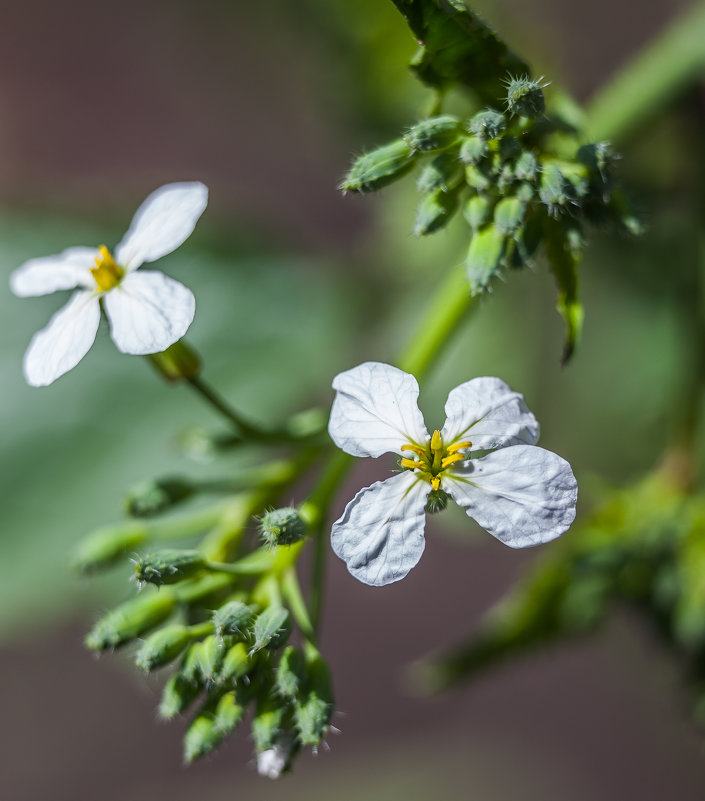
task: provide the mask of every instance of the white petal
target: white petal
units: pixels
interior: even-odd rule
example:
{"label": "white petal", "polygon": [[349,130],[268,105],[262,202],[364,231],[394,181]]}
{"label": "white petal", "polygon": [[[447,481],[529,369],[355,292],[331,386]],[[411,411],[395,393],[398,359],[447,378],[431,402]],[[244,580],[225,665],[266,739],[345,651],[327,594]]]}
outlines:
{"label": "white petal", "polygon": [[418,562],[424,550],[425,505],[431,486],[414,475],[412,471],[404,471],[382,482],[378,482],[360,491],[347,506],[341,518],[332,525],[331,542],[334,552],[345,561],[351,574],[362,582],[374,586],[382,586],[402,579]]}
{"label": "white petal", "polygon": [[162,351],[183,337],[193,319],[195,310],[195,299],[190,290],[180,283],[155,270],[127,274],[119,285],[105,294],[103,302],[111,326],[111,336],[119,350],[127,354],[143,355]]}
{"label": "white petal", "polygon": [[85,247],[73,247],[55,255],[31,259],[20,266],[10,275],[10,287],[12,292],[19,297],[37,296],[51,293],[59,290],[72,289],[78,287],[93,288],[97,285],[89,269],[96,266],[94,260],[98,249]]}
{"label": "white petal", "polygon": [[518,445],[495,451],[482,458],[445,471],[441,486],[474,519],[491,534],[512,548],[522,548],[547,542],[559,536],[569,528],[576,515],[577,484],[569,463],[554,453],[535,446]]}
{"label": "white petal", "polygon": [[387,364],[375,362],[366,362],[336,376],[332,386],[336,392],[329,423],[329,434],[337,446],[351,455],[377,457],[386,452],[400,452],[401,445],[409,441],[424,445],[428,438],[428,433],[417,404],[419,392],[418,383],[413,376]]}
{"label": "white petal", "polygon": [[23,366],[26,380],[31,386],[46,386],[71,369],[82,359],[94,342],[100,320],[100,304],[94,292],[78,291],[66,305],[53,315],[48,325],[34,336],[25,354]]}
{"label": "white petal", "polygon": [[521,444],[534,445],[539,438],[539,425],[535,417],[528,409],[521,394],[513,391],[506,383],[495,377],[479,377],[460,385],[450,392],[445,407],[447,418],[441,433],[446,445],[459,441],[472,440],[474,450],[487,450]]}
{"label": "white petal", "polygon": [[197,222],[207,205],[208,193],[207,187],[199,182],[170,183],[151,193],[138,209],[125,236],[115,250],[115,261],[130,272],[145,262],[152,262],[175,250],[188,238],[193,231]]}

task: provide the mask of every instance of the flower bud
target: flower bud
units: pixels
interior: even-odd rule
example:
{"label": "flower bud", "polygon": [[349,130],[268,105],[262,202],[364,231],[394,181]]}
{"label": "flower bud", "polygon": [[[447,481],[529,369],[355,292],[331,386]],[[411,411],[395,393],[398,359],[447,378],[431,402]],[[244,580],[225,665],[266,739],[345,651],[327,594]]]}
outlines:
{"label": "flower bud", "polygon": [[444,227],[449,221],[457,209],[458,203],[458,192],[436,191],[424,197],[418,207],[414,229],[414,235],[418,237],[433,233]]}
{"label": "flower bud", "polygon": [[286,710],[286,702],[268,688],[262,688],[257,697],[255,712],[252,722],[252,735],[256,751],[260,753],[268,749],[272,748],[282,733]]}
{"label": "flower bud", "polygon": [[501,261],[504,254],[506,241],[505,237],[495,225],[491,224],[473,234],[466,259],[466,269],[471,292],[477,294],[485,290],[501,265]]}
{"label": "flower bud", "polygon": [[189,763],[210,753],[223,742],[228,735],[233,732],[244,716],[245,708],[240,704],[235,691],[231,691],[209,699],[201,708],[187,730],[184,740],[184,760]]}
{"label": "flower bud", "polygon": [[153,633],[144,641],[137,654],[135,660],[137,667],[148,673],[167,664],[174,659],[190,644],[192,636],[188,626],[175,624],[163,628]]}
{"label": "flower bud", "polygon": [[482,138],[473,135],[463,139],[459,152],[459,160],[465,164],[477,164],[487,155],[488,149],[487,142]]}
{"label": "flower bud", "polygon": [[514,172],[517,179],[523,181],[534,181],[538,172],[538,161],[535,155],[530,151],[524,151],[517,160],[514,167]]}
{"label": "flower bud", "polygon": [[307,526],[299,511],[291,506],[268,511],[263,514],[259,521],[261,537],[265,543],[272,547],[280,545],[289,546],[303,539],[307,533]]}
{"label": "flower bud", "polygon": [[173,613],[176,603],[176,596],[167,590],[157,593],[143,594],[124,603],[114,609],[96,623],[86,638],[86,646],[94,650],[103,650],[117,647],[140,636],[165,621]]}
{"label": "flower bud", "polygon": [[290,768],[292,758],[298,749],[298,744],[292,732],[284,731],[278,738],[271,748],[262,751],[257,754],[257,768],[259,775],[275,780]]}
{"label": "flower bud", "polygon": [[289,698],[293,698],[301,692],[304,683],[305,671],[305,659],[303,653],[293,646],[287,646],[283,651],[277,668],[275,680],[275,686],[278,692],[283,696]]}
{"label": "flower bud", "polygon": [[285,644],[291,631],[291,623],[288,610],[280,606],[270,606],[257,616],[254,623],[253,632],[254,642],[251,649],[251,654],[265,648],[276,650]]}
{"label": "flower bud", "polygon": [[490,140],[499,136],[506,129],[506,118],[502,113],[492,109],[486,109],[479,112],[472,117],[468,125],[468,131],[478,137],[484,140]]}
{"label": "flower bud", "polygon": [[149,533],[148,527],[143,523],[128,521],[119,524],[100,528],[83,540],[78,546],[74,554],[72,562],[75,568],[84,573],[89,573],[109,567],[147,540]]}
{"label": "flower bud", "polygon": [[183,713],[195,700],[201,691],[202,687],[199,683],[188,680],[182,671],[178,671],[169,678],[164,687],[158,711],[161,718],[165,720],[169,720]]}
{"label": "flower bud", "polygon": [[572,201],[572,193],[570,185],[560,169],[557,165],[549,163],[543,166],[541,173],[539,192],[540,201],[547,206],[551,214],[555,215],[562,209],[569,205]]}
{"label": "flower bud", "polygon": [[413,126],[402,136],[403,140],[412,151],[430,152],[447,148],[457,140],[461,130],[460,122],[456,117],[449,115],[442,115],[423,120]]}
{"label": "flower bud", "polygon": [[375,191],[395,181],[407,172],[414,166],[416,155],[409,146],[400,139],[364,154],[356,159],[348,172],[343,179],[339,187],[344,192],[360,192]]}
{"label": "flower bud", "polygon": [[183,340],[179,340],[162,352],[147,355],[147,358],[152,365],[168,382],[173,383],[194,378],[201,372],[201,360],[197,352]]}
{"label": "flower bud", "polygon": [[329,668],[326,662],[319,654],[307,663],[307,688],[305,694],[295,703],[294,712],[294,718],[300,743],[305,746],[317,746],[326,734],[332,714],[334,701],[331,685]]}
{"label": "flower bud", "polygon": [[212,617],[216,635],[221,638],[225,635],[230,635],[243,636],[245,632],[250,626],[254,618],[256,611],[256,607],[252,605],[248,605],[238,600],[234,600],[224,604],[214,612]]}
{"label": "flower bud", "polygon": [[138,583],[150,583],[156,586],[173,584],[192,576],[204,568],[206,564],[202,554],[195,550],[166,550],[139,557],[135,562],[135,576]]}
{"label": "flower bud", "polygon": [[479,192],[487,191],[493,185],[492,177],[487,167],[481,167],[471,164],[467,164],[465,172],[465,178],[467,185]]}
{"label": "flower bud", "polygon": [[519,227],[523,221],[526,206],[518,197],[510,196],[501,199],[497,204],[494,210],[494,221],[495,225],[500,232],[506,236],[511,236]]}
{"label": "flower bud", "polygon": [[214,635],[209,635],[202,640],[201,645],[197,653],[198,666],[201,677],[208,683],[216,681],[219,677],[225,655],[229,649],[234,643],[230,636],[222,637]]}
{"label": "flower bud", "polygon": [[189,481],[175,477],[164,478],[145,481],[132,489],[125,500],[126,513],[134,517],[151,517],[163,512],[191,497],[195,492],[195,487]]}
{"label": "flower bud", "polygon": [[454,185],[462,173],[462,167],[455,155],[448,153],[441,153],[430,161],[423,169],[417,181],[417,188],[419,192],[428,193],[438,190],[446,192]]}
{"label": "flower bud", "polygon": [[217,677],[218,683],[234,683],[247,674],[250,667],[249,655],[245,644],[241,642],[237,642],[228,649],[223,658]]}
{"label": "flower bud", "polygon": [[610,171],[617,157],[609,142],[599,142],[582,146],[577,153],[577,157],[580,162],[584,164],[594,173],[598,173],[603,182],[607,182]]}
{"label": "flower bud", "polygon": [[465,202],[463,210],[463,214],[466,220],[475,232],[489,220],[492,210],[492,204],[489,198],[484,195],[473,195]]}
{"label": "flower bud", "polygon": [[432,514],[440,512],[446,509],[450,497],[441,489],[437,490],[431,490],[427,498],[425,509],[426,512]]}
{"label": "flower bud", "polygon": [[507,85],[507,109],[511,114],[532,119],[542,116],[545,112],[545,101],[541,84],[537,81],[531,81],[527,76],[510,79]]}

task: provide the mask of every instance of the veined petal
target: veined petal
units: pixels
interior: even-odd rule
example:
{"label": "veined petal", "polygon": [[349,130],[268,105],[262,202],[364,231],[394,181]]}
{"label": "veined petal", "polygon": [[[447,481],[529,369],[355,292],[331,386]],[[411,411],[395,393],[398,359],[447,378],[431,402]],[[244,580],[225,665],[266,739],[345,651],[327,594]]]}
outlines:
{"label": "veined petal", "polygon": [[431,486],[414,475],[412,471],[405,471],[360,491],[347,506],[342,517],[332,525],[331,542],[334,552],[345,561],[351,574],[361,582],[374,586],[382,586],[402,579],[418,563],[425,546],[424,532],[426,500]]}
{"label": "veined petal", "polygon": [[164,185],[150,194],[138,209],[125,236],[115,250],[115,259],[118,264],[129,272],[138,268],[142,263],[155,261],[179,247],[192,233],[199,218],[207,206],[208,188],[200,182],[184,182]]}
{"label": "veined petal", "polygon": [[473,449],[486,450],[521,444],[534,445],[539,437],[539,425],[535,417],[528,409],[521,394],[513,391],[505,382],[493,377],[478,377],[462,384],[450,392],[445,407],[447,418],[441,433],[445,444],[466,440],[471,440]]}
{"label": "veined petal", "polygon": [[25,354],[23,367],[26,380],[31,386],[46,386],[71,369],[82,359],[94,342],[100,320],[100,311],[99,300],[94,292],[80,291],[75,293],[69,302],[53,315],[48,325],[34,336]]}
{"label": "veined petal", "polygon": [[112,338],[118,349],[125,353],[139,355],[161,352],[184,336],[193,319],[195,311],[195,299],[190,290],[180,283],[156,271],[141,271],[126,275],[118,286],[104,294],[103,302],[110,324]]}
{"label": "veined petal", "polygon": [[443,476],[443,487],[466,512],[491,534],[512,548],[522,548],[547,542],[559,536],[569,528],[576,516],[577,484],[569,463],[554,453],[535,446],[518,445],[495,451],[482,458],[446,470]]}
{"label": "veined petal", "polygon": [[92,288],[96,285],[90,270],[95,264],[97,249],[86,247],[72,247],[59,254],[30,259],[13,271],[10,277],[10,289],[17,297],[39,296],[57,291],[79,287]]}
{"label": "veined petal", "polygon": [[418,383],[413,376],[387,364],[375,362],[366,362],[336,376],[332,386],[336,392],[329,423],[329,434],[337,446],[351,455],[377,457],[386,452],[401,452],[401,446],[409,441],[424,445],[429,436],[417,404],[419,392]]}

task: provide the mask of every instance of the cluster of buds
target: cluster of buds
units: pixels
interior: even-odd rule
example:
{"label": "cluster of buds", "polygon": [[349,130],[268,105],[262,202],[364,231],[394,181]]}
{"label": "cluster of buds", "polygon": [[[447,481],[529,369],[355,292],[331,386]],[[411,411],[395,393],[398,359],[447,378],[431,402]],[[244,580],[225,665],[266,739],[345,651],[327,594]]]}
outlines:
{"label": "cluster of buds", "polygon": [[[472,233],[466,259],[467,278],[473,295],[486,291],[495,275],[531,264],[544,243],[550,260],[559,259],[561,250],[577,257],[583,246],[583,223],[611,221],[634,233],[639,225],[630,214],[614,180],[615,155],[608,143],[582,144],[574,127],[559,117],[546,115],[542,81],[525,77],[507,79],[504,109],[484,108],[466,120],[447,114],[432,117],[412,125],[398,140],[358,157],[340,185],[342,191],[363,193],[381,189],[420,165],[417,188],[421,195],[413,231],[420,237],[442,230],[460,209]],[[552,265],[562,291],[560,269]]]}
{"label": "cluster of buds", "polygon": [[[189,763],[212,752],[240,725],[251,707],[251,733],[260,774],[275,779],[289,768],[296,754],[304,747],[318,748],[328,730],[334,705],[328,666],[314,644],[309,619],[299,596],[292,601],[287,591],[297,550],[307,533],[307,522],[299,511],[290,507],[265,511],[259,519],[265,544],[239,559],[219,563],[209,555],[223,552],[224,537],[231,546],[241,535],[253,509],[244,507],[238,521],[232,512],[239,504],[231,502],[230,507],[218,506],[210,519],[204,511],[190,517],[191,529],[209,528],[198,549],[162,549],[133,558],[134,577],[142,591],[98,620],[85,640],[91,650],[106,651],[134,646],[136,667],[148,673],[171,665],[173,670],[164,687],[158,714],[164,719],[172,719],[194,709],[184,737],[184,760]],[[85,573],[112,564],[131,547],[141,547],[170,533],[145,520],[98,531],[79,548],[77,564]],[[182,516],[170,531],[182,536],[189,527],[189,516]]]}

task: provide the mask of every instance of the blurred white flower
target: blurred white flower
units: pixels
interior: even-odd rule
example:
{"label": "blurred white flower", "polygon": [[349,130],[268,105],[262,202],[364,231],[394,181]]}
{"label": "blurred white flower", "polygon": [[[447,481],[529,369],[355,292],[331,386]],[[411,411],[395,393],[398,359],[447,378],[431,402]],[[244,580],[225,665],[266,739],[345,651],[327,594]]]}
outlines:
{"label": "blurred white flower", "polygon": [[25,354],[23,366],[26,380],[32,386],[44,386],[50,384],[80,361],[94,342],[100,319],[101,303],[109,321],[112,339],[121,352],[142,355],[162,351],[184,336],[194,316],[195,300],[191,291],[180,283],[156,271],[136,271],[143,263],[155,261],[179,247],[190,235],[207,204],[208,189],[198,182],[168,184],[151,193],[137,211],[127,232],[112,254],[107,248],[73,247],[53,256],[31,259],[14,271],[10,278],[11,290],[19,297],[43,295],[59,290],[78,288],[68,303],[53,316],[48,325],[34,336]]}
{"label": "blurred white flower", "polygon": [[257,770],[259,775],[272,779],[278,779],[289,767],[294,750],[295,744],[295,740],[290,736],[286,734],[282,734],[272,747],[257,754]]}
{"label": "blurred white flower", "polygon": [[[417,564],[424,550],[425,511],[444,507],[449,495],[488,532],[511,547],[520,548],[545,543],[564,533],[575,519],[578,486],[568,462],[551,452],[535,446],[540,427],[520,396],[498,378],[483,377],[470,380],[452,390],[445,405],[446,423],[430,437],[417,404],[419,388],[415,377],[384,363],[368,362],[336,376],[332,386],[336,390],[328,430],[337,447],[354,456],[377,457],[389,451],[401,455],[402,472],[359,491],[332,528],[332,548],[345,561],[351,574],[366,584],[380,586],[400,580]],[[491,451],[480,458],[469,458],[470,451]]]}

